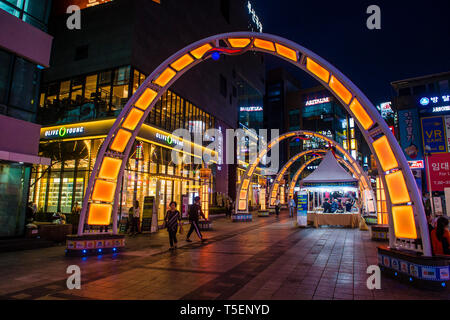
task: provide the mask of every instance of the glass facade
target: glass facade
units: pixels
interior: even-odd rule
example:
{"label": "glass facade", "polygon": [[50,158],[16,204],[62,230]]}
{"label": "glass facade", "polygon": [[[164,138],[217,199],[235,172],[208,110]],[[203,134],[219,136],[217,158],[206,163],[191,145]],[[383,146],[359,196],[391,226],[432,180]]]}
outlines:
{"label": "glass facade", "polygon": [[39,91],[40,75],[40,70],[32,63],[24,59],[6,51],[0,49],[0,114],[4,114],[8,116],[27,121],[35,122],[36,118],[36,113],[37,99]]}
{"label": "glass facade", "polygon": [[25,220],[26,196],[25,196],[28,189],[28,183],[31,169],[29,167],[19,163],[9,163],[0,161],[0,237],[6,237],[22,235],[24,231]]}
{"label": "glass facade", "polygon": [[52,0],[0,0],[0,9],[5,11],[18,18],[32,25],[41,30],[47,31],[47,24],[51,8]]}
{"label": "glass facade", "polygon": [[[181,208],[181,195],[188,195],[191,204],[194,196],[199,195],[200,181],[199,170],[202,166],[198,164],[187,164],[175,165],[171,160],[171,149],[154,144],[142,141],[138,138],[132,154],[129,159],[123,179],[119,210],[122,216],[128,217],[128,210],[136,199],[141,205],[141,218],[145,196],[155,196],[159,194],[160,198],[158,220],[162,221],[169,204],[172,200],[177,202],[179,211]],[[32,171],[29,200],[37,205],[38,213],[55,212],[70,214],[76,201],[81,206],[88,181],[95,162],[97,153],[104,139],[93,139],[53,142],[41,142],[40,155],[51,158],[54,164],[47,170],[41,166],[35,166]],[[210,181],[210,190],[213,190],[214,182],[214,176]]]}
{"label": "glass facade", "polygon": [[[117,117],[120,112],[130,97],[136,91],[146,78],[144,74],[128,66],[122,67],[52,83],[43,86],[40,97],[40,107],[38,111],[38,122],[44,125],[53,125]],[[152,110],[145,122],[149,124],[171,132],[179,128],[189,129],[192,133],[204,131],[215,126],[215,118],[190,102],[171,91],[167,90]]]}

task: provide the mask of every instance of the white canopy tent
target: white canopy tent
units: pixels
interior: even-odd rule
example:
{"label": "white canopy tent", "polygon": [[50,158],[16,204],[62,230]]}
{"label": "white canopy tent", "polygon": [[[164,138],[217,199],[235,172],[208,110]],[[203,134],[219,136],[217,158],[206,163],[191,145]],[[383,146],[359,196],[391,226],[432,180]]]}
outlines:
{"label": "white canopy tent", "polygon": [[331,151],[329,151],[315,170],[300,182],[301,189],[306,189],[313,193],[312,209],[321,206],[324,200],[324,192],[341,191],[345,192],[350,191],[357,193],[358,187],[358,179],[355,178],[340,165]]}

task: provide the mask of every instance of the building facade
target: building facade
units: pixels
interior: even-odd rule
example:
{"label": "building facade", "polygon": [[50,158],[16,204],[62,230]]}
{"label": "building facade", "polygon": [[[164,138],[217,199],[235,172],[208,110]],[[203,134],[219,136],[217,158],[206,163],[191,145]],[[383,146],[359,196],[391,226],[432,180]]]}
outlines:
{"label": "building facade", "polygon": [[392,82],[391,84],[395,92],[392,105],[394,111],[398,113],[398,136],[400,144],[415,176],[418,186],[427,196],[432,193],[431,209],[437,215],[450,213],[450,107],[450,91],[449,87],[450,71],[438,74],[427,75],[419,77],[401,80]]}
{"label": "building facade", "polygon": [[0,237],[11,237],[23,235],[25,231],[27,198],[32,165],[50,165],[50,159],[38,156],[40,126],[35,123],[41,74],[41,70],[49,66],[52,37],[46,33],[48,18],[51,6],[51,1],[45,0],[0,0],[0,137],[0,201]]}
{"label": "building facade", "polygon": [[[45,126],[41,131],[41,154],[48,154],[56,163],[47,171],[38,166],[34,169],[33,178],[43,186],[30,192],[31,199],[37,203],[39,210],[69,212],[77,201],[80,205],[97,150],[108,130],[99,131],[99,126],[110,125],[131,96],[155,68],[172,54],[193,42],[214,34],[242,30],[252,30],[255,26],[246,1],[207,1],[201,0],[184,2],[174,1],[115,0],[93,3],[86,1],[60,1],[54,9],[50,23],[50,31],[55,37],[51,68],[46,70],[39,100],[38,120]],[[244,83],[246,89],[265,95],[265,66],[262,54],[250,54],[234,57],[221,56],[218,61],[207,61],[197,66],[181,77],[161,99],[147,118],[135,145],[135,154],[130,159],[124,179],[120,202],[122,215],[126,213],[134,200],[142,201],[145,196],[159,195],[160,220],[168,203],[172,200],[181,203],[181,195],[188,195],[191,202],[194,195],[198,195],[200,162],[178,167],[171,161],[171,150],[175,139],[170,135],[174,130],[180,128],[188,129],[193,136],[212,128],[222,130],[224,138],[226,129],[238,127],[239,101],[243,101],[248,91],[239,90]],[[211,183],[212,203],[224,196],[235,197],[238,165],[225,165],[218,163],[212,166],[213,173]],[[68,16],[64,10],[70,4],[77,4],[81,9],[81,30],[70,30],[65,27]],[[204,143],[196,148],[203,148],[209,143]],[[49,136],[45,136],[45,132],[55,132]],[[193,155],[185,155],[195,162]]]}

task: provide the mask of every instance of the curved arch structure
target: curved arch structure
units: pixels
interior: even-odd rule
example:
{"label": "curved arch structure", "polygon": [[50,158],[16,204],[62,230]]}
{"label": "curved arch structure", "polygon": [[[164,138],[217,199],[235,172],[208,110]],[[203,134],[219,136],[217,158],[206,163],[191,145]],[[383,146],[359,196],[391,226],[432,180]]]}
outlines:
{"label": "curved arch structure", "polygon": [[[271,54],[287,61],[314,77],[338,99],[355,120],[375,157],[381,176],[389,194],[389,202],[390,240],[391,247],[406,247],[411,250],[423,251],[426,256],[431,255],[431,247],[424,210],[420,195],[405,157],[395,138],[371,102],[348,78],[326,61],[309,50],[289,40],[269,34],[249,32],[233,32],[209,37],[189,45],[168,58],[153,71],[126,104],[113,125],[98,153],[89,181],[83,201],[83,206],[79,225],[78,234],[83,236],[86,217],[88,225],[109,225],[113,219],[113,233],[117,234],[117,219],[118,197],[124,169],[137,134],[144,121],[161,95],[169,88],[171,84],[191,68],[210,57],[213,52],[231,55],[243,53],[247,51],[257,51]],[[258,157],[256,162],[248,167],[241,184],[236,202],[238,211],[248,211],[247,194],[250,179],[261,158],[267,151],[263,151]],[[420,229],[423,248],[418,241],[417,228]],[[221,47],[221,43],[225,43],[227,47]]]}
{"label": "curved arch structure", "polygon": [[[360,166],[351,156],[344,148],[335,141],[325,136],[311,131],[301,130],[295,131],[297,135],[310,135],[314,134],[314,137],[318,138],[327,142],[331,146],[329,147],[334,147],[341,152],[350,163],[352,168],[351,171],[358,179],[364,189],[369,191],[374,202],[375,196],[371,187],[369,179],[363,170]],[[269,196],[269,206],[273,206],[277,195],[279,184],[284,174],[294,162],[302,156],[311,153],[319,153],[326,152],[329,150],[319,149],[314,149],[301,152],[291,158],[282,168],[277,175],[270,189]]]}

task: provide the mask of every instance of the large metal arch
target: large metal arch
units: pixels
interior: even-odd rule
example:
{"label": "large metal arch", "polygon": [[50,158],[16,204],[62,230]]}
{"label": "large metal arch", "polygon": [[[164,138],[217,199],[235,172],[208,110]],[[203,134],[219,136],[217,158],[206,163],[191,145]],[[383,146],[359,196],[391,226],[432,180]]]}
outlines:
{"label": "large metal arch", "polygon": [[[219,51],[225,54],[239,54],[249,51],[257,51],[271,54],[289,62],[308,73],[316,79],[336,97],[355,120],[374,155],[382,179],[389,192],[388,202],[390,230],[390,246],[400,248],[405,247],[411,250],[422,251],[427,256],[431,256],[431,248],[426,219],[421,198],[413,176],[405,157],[395,138],[374,106],[356,85],[332,65],[311,51],[287,39],[269,34],[250,32],[235,32],[211,36],[188,46],[169,57],[152,72],[128,101],[117,118],[98,153],[85,193],[78,231],[79,236],[84,234],[84,223],[89,212],[88,225],[105,225],[110,223],[113,217],[113,233],[117,234],[117,218],[118,196],[121,188],[116,186],[122,182],[123,172],[136,136],[144,121],[159,98],[175,81],[192,67],[209,58],[213,52]],[[259,155],[256,162],[248,167],[240,185],[236,203],[238,211],[248,211],[247,195],[249,179],[261,159]],[[417,226],[419,228],[422,242],[418,242]],[[220,47],[223,42],[227,47]]]}

